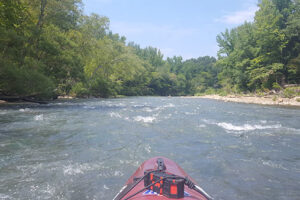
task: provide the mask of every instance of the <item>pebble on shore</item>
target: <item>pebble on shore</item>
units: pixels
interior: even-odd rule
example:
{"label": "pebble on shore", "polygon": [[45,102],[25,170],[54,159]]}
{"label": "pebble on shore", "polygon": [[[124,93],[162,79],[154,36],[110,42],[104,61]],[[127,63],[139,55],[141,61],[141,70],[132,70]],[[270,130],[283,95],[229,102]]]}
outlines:
{"label": "pebble on shore", "polygon": [[244,96],[230,95],[226,96],[212,95],[206,95],[202,96],[194,96],[191,98],[206,98],[210,99],[221,100],[227,102],[249,103],[255,104],[270,105],[274,105],[293,106],[300,106],[300,102],[299,101],[300,97],[289,98],[285,98],[269,95],[271,96],[256,97],[258,96]]}
{"label": "pebble on shore", "polygon": [[58,99],[73,99],[75,97],[64,95],[66,96],[58,96]]}

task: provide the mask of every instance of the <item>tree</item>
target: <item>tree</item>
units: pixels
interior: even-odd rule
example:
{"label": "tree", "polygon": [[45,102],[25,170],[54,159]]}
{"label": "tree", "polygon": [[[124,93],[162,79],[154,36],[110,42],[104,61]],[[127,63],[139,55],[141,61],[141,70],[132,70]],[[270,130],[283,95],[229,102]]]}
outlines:
{"label": "tree", "polygon": [[258,53],[257,57],[251,60],[251,66],[249,67],[250,73],[250,80],[249,87],[259,87],[272,88],[272,86],[275,81],[281,85],[284,81],[282,74],[283,68],[283,64],[282,53],[287,43],[285,36],[280,26],[281,21],[283,16],[276,7],[270,0],[263,0],[259,6],[260,10],[256,12],[255,19],[256,30],[255,33],[257,39]]}
{"label": "tree", "polygon": [[284,31],[288,40],[288,42],[285,49],[284,48],[285,66],[285,74],[287,82],[292,83],[300,83],[300,67],[299,63],[300,55],[300,1],[298,0],[291,6],[292,8],[286,24],[287,25],[285,30]]}

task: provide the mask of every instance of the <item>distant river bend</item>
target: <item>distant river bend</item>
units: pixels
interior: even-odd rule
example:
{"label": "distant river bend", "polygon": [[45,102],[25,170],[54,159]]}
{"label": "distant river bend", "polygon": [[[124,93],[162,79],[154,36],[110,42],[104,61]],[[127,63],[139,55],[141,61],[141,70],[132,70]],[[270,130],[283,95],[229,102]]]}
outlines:
{"label": "distant river bend", "polygon": [[300,198],[300,109],[221,102],[207,99],[197,99],[157,97],[132,97],[134,98],[76,100],[55,102],[48,105],[1,105],[0,110],[0,199],[112,199],[128,178],[143,161],[151,157],[161,155],[174,160],[210,194],[217,199],[282,199],[295,200]]}

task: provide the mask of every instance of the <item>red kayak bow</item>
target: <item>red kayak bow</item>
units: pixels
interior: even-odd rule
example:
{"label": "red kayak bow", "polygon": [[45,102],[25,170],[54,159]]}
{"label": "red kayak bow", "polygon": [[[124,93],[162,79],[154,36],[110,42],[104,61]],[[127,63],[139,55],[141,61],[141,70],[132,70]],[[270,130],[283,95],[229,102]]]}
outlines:
{"label": "red kayak bow", "polygon": [[163,157],[154,157],[144,162],[137,170],[128,180],[126,184],[116,196],[113,200],[156,200],[168,200],[172,199],[195,200],[211,200],[212,198],[200,187],[196,185],[194,180],[185,173],[181,167],[171,160]]}

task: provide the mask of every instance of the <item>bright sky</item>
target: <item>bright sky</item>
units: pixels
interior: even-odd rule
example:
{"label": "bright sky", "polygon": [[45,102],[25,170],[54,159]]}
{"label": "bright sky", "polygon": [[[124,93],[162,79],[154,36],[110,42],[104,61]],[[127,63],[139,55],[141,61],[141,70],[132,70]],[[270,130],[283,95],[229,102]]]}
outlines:
{"label": "bright sky", "polygon": [[217,34],[224,32],[226,28],[232,28],[241,24],[245,21],[253,21],[254,14],[257,9],[257,0],[83,0],[84,6],[84,11],[86,14],[95,13],[110,18],[110,29],[114,32],[126,37],[128,42],[133,41],[143,47],[151,46],[160,49],[165,57],[181,56],[185,59],[194,58],[201,56],[216,56],[218,49],[216,38]]}

